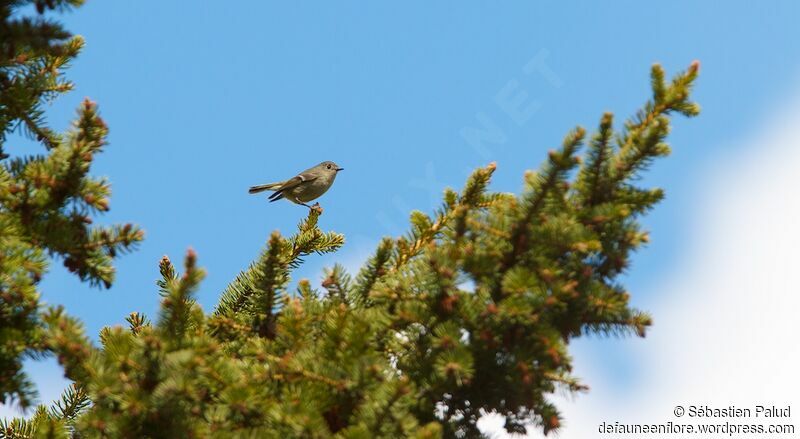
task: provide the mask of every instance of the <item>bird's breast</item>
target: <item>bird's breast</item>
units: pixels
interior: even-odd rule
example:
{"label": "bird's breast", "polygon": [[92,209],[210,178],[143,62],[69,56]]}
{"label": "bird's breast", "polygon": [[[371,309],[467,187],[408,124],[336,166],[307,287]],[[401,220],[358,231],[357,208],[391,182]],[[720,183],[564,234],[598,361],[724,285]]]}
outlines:
{"label": "bird's breast", "polygon": [[306,202],[314,200],[326,192],[330,187],[334,179],[324,176],[302,184],[294,188],[293,194],[296,199],[302,202]]}

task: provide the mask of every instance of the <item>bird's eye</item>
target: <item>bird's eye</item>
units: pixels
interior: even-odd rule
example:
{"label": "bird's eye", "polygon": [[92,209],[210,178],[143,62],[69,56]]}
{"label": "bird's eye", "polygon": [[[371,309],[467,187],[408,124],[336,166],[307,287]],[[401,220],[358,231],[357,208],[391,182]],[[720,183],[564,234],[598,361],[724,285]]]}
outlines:
{"label": "bird's eye", "polygon": [[331,169],[331,165],[329,164],[325,167],[327,167],[327,169]]}

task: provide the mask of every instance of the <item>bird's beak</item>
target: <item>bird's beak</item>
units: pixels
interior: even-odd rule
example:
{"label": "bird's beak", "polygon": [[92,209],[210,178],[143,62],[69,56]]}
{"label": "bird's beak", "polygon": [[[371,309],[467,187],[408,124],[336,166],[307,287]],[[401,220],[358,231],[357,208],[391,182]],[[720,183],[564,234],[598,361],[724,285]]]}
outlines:
{"label": "bird's beak", "polygon": [[337,173],[339,171],[341,171],[345,169],[343,168],[336,168]]}

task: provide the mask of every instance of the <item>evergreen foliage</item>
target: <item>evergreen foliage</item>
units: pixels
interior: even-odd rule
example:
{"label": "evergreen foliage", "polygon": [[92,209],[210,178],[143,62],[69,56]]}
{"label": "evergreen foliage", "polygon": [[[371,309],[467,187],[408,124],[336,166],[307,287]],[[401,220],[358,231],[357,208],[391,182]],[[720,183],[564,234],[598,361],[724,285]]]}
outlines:
{"label": "evergreen foliage", "polygon": [[[533,426],[547,433],[559,429],[561,416],[547,396],[559,389],[574,393],[587,389],[571,372],[568,342],[586,333],[645,335],[651,316],[628,305],[629,295],[618,279],[628,266],[631,254],[649,240],[637,221],[664,196],[661,190],[636,186],[637,177],[656,159],[670,153],[665,141],[673,113],[694,117],[700,110],[688,97],[700,65],[694,63],[668,83],[660,65],[651,67],[653,98],[617,132],[611,113],[604,114],[594,135],[579,127],[570,131],[537,172],[526,173],[521,194],[495,193],[488,189],[495,164],[474,171],[461,191],[445,190],[443,204],[431,215],[413,211],[410,232],[396,239],[385,238],[354,278],[338,265],[326,271],[319,289],[303,278],[293,286],[291,274],[310,254],[334,252],[344,244],[344,236],[319,229],[320,210],[311,210],[290,238],[272,232],[261,255],[224,290],[214,311],[206,315],[193,298],[204,274],[193,251],[187,252],[180,272],[166,256],[159,262],[161,311],[153,321],[138,312],[128,315],[129,328],[104,328],[97,346],[85,335],[80,322],[58,308],[39,310],[36,283],[44,271],[47,253],[63,258],[67,267],[89,282],[108,285],[112,280],[111,258],[142,238],[136,227],[90,228],[87,214],[107,210],[108,182],[87,176],[91,156],[103,147],[106,128],[89,101],[81,108],[76,126],[63,137],[52,133],[41,122],[38,106],[61,77],[30,66],[62,66],[77,53],[81,40],[42,30],[38,38],[19,38],[13,57],[2,58],[3,92],[0,110],[7,130],[21,125],[49,148],[46,155],[4,160],[0,184],[0,287],[2,291],[0,334],[2,392],[30,404],[33,391],[18,368],[22,356],[53,351],[73,385],[51,409],[40,406],[29,420],[16,419],[0,423],[0,438],[55,437],[233,437],[274,438],[479,437],[476,423],[485,412],[504,414],[508,432],[524,432]],[[17,34],[6,13],[5,35]],[[50,1],[47,9],[76,3]]]}
{"label": "evergreen foliage", "polygon": [[[96,105],[88,100],[80,107],[74,125],[63,135],[47,126],[42,107],[57,96],[72,89],[72,84],[62,77],[63,70],[81,49],[83,42],[80,37],[72,37],[58,24],[43,17],[47,10],[62,10],[81,4],[79,0],[13,1],[0,1],[0,402],[15,401],[25,408],[34,402],[36,391],[22,370],[22,359],[45,355],[51,351],[51,343],[45,335],[37,287],[47,268],[49,257],[61,260],[65,267],[90,284],[109,287],[114,279],[113,258],[131,248],[142,239],[142,232],[130,224],[106,227],[92,226],[92,217],[109,209],[110,186],[107,180],[89,176],[92,160],[106,145],[107,127],[98,114]],[[43,145],[44,153],[20,151],[13,157],[5,151],[9,135],[18,131]],[[62,311],[48,314],[65,320],[53,321],[54,325],[70,324]],[[18,12],[28,6],[35,7],[34,17],[24,16]]]}

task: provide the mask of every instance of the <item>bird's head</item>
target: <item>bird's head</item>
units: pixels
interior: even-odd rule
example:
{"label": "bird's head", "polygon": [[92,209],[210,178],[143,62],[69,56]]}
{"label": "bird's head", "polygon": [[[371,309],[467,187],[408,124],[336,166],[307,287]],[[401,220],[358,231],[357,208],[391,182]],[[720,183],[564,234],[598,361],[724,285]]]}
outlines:
{"label": "bird's head", "polygon": [[322,172],[330,174],[335,174],[340,171],[344,169],[340,167],[335,163],[331,161],[326,161],[321,163],[317,166]]}

